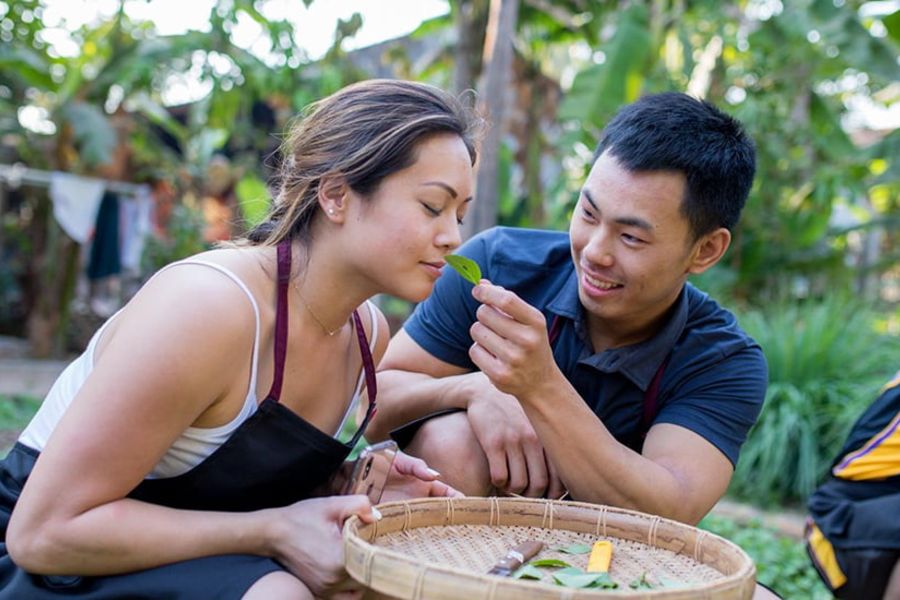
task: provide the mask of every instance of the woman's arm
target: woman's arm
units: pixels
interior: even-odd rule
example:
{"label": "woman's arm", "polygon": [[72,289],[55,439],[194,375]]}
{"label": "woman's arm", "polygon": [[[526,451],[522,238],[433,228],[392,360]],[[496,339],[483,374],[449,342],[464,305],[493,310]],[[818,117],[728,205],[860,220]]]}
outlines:
{"label": "woman's arm", "polygon": [[206,555],[235,552],[274,555],[273,540],[275,536],[272,511],[240,514],[177,510],[124,498],[150,472],[177,437],[201,416],[224,407],[222,401],[236,394],[243,399],[249,379],[249,368],[255,325],[252,309],[242,291],[210,268],[178,267],[158,276],[142,290],[108,328],[91,374],[74,399],[41,454],[12,515],[6,539],[11,556],[25,570],[41,573],[90,575],[120,573]]}

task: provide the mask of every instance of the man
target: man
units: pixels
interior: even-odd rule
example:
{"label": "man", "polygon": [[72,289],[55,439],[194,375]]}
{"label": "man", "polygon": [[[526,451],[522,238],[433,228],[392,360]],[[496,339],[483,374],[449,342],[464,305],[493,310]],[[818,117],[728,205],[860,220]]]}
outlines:
{"label": "man", "polygon": [[760,347],[737,326],[734,317],[685,281],[715,265],[725,253],[752,183],[755,167],[755,148],[738,123],[709,104],[674,92],[645,97],[619,111],[604,131],[566,233],[496,227],[473,238],[460,251],[480,264],[485,279],[475,287],[449,271],[441,276],[431,298],[421,304],[390,344],[378,374],[379,413],[366,435],[371,439],[386,437],[393,428],[419,419],[393,435],[442,472],[446,481],[469,495],[500,492],[557,498],[567,491],[573,499],[627,507],[696,524],[725,492],[745,436],[757,418],[764,396],[768,372]]}
{"label": "man", "polygon": [[884,599],[900,600],[900,464],[900,371],[882,390],[881,394],[856,422],[850,432],[843,448],[834,462],[830,477],[811,496],[808,504],[810,515],[806,535],[808,552],[820,576],[837,598],[852,600]]}

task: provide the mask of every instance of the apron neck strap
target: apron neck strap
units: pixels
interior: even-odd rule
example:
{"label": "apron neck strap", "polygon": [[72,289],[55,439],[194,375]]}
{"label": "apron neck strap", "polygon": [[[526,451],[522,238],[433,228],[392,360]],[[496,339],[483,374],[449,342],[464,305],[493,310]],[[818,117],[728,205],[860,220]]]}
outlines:
{"label": "apron neck strap", "polygon": [[277,401],[279,400],[282,388],[287,345],[288,323],[288,295],[291,267],[291,244],[289,238],[277,243],[277,263],[278,281],[274,349],[275,359],[273,383],[267,397]]}
{"label": "apron neck strap", "polygon": [[377,388],[376,381],[375,366],[363,325],[357,311],[355,309],[352,315],[356,332],[364,369],[366,382],[366,389],[369,401],[365,417],[353,437],[348,443],[349,446],[354,447],[363,434],[369,423],[376,413],[376,404]]}

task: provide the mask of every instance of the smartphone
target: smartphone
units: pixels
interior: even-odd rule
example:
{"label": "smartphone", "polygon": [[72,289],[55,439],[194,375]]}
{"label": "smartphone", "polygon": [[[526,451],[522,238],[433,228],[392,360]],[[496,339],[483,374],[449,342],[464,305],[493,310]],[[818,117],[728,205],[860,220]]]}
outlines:
{"label": "smartphone", "polygon": [[380,443],[368,446],[362,450],[355,464],[350,477],[345,487],[344,494],[366,494],[373,504],[377,504],[380,500],[398,448],[397,443],[391,439]]}

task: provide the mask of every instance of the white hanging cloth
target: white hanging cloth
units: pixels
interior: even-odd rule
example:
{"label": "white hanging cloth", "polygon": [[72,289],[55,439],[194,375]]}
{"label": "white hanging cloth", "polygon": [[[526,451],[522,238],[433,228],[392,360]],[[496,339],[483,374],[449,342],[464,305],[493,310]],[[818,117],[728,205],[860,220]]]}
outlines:
{"label": "white hanging cloth", "polygon": [[105,180],[84,177],[63,172],[53,172],[50,178],[49,195],[53,205],[53,215],[63,230],[74,240],[80,244],[85,244],[90,238],[93,233],[99,208],[105,189]]}

